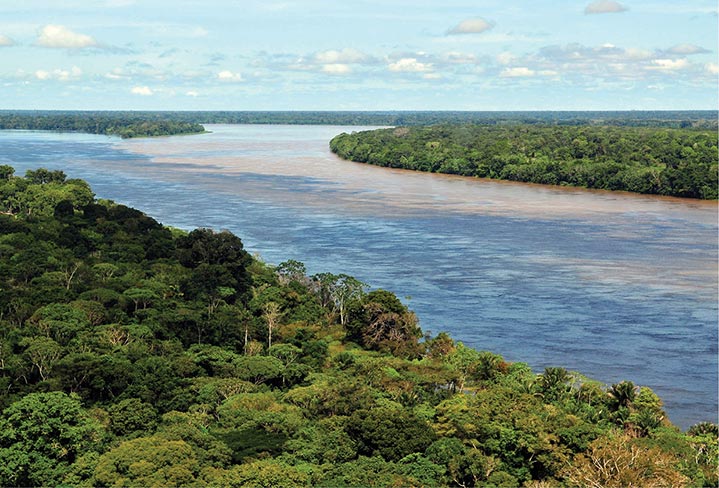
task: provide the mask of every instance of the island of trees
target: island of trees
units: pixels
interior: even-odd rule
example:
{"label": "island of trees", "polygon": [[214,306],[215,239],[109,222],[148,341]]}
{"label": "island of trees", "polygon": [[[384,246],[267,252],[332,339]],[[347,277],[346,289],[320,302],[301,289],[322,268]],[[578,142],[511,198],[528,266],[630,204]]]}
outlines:
{"label": "island of trees", "polygon": [[655,392],[626,381],[608,387],[556,366],[536,374],[524,363],[509,363],[495,353],[474,350],[443,334],[424,336],[413,313],[390,291],[372,290],[352,276],[323,273],[308,276],[303,263],[291,260],[273,266],[249,255],[236,235],[202,228],[187,232],[163,226],[138,210],[94,197],[90,186],[59,171],[34,170],[19,178],[10,166],[0,166],[0,481],[1,486],[327,486],[532,486],[717,486],[717,425],[701,422],[684,433],[670,423]]}
{"label": "island of trees", "polygon": [[404,127],[340,134],[330,141],[330,149],[344,159],[388,167],[544,184],[565,185],[608,190],[622,190],[641,193],[717,200],[718,143],[716,131],[690,128],[676,129],[657,127],[622,127],[606,125],[545,125],[541,124],[463,125],[454,124],[423,127]]}
{"label": "island of trees", "polygon": [[170,117],[161,112],[79,112],[75,111],[67,112],[45,111],[21,111],[19,112],[0,112],[0,130],[45,130],[67,132],[78,132],[103,135],[118,136],[122,138],[148,137],[187,134],[205,133],[204,127],[193,121],[183,120],[177,117]]}

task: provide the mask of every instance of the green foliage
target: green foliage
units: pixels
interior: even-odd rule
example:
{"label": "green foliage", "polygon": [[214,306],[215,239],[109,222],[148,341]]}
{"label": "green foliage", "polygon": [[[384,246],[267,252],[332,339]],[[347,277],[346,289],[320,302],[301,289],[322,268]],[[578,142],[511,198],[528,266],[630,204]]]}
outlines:
{"label": "green foliage", "polygon": [[61,392],[28,394],[5,409],[0,420],[0,483],[4,486],[45,486],[59,484],[77,457],[98,442],[102,434],[101,430],[82,407],[77,397],[67,395]]}
{"label": "green foliage", "polygon": [[146,433],[152,433],[157,425],[157,413],[155,408],[151,405],[143,402],[136,398],[129,398],[113,404],[108,408],[108,413],[110,421],[110,429],[116,436],[131,436],[135,434]]}
{"label": "green foliage", "polygon": [[621,127],[609,125],[573,125],[484,124],[480,125],[450,125],[374,130],[336,136],[330,143],[331,150],[343,158],[381,166],[546,184],[572,186],[707,199],[717,199],[717,170],[718,158],[716,130],[674,129],[655,127]]}
{"label": "green foliage", "polygon": [[25,112],[21,113],[8,113],[0,114],[0,129],[47,130],[70,132],[82,132],[95,134],[114,135],[126,138],[201,133],[205,131],[203,126],[192,121],[182,121],[175,117],[171,117],[158,113],[152,113],[92,112],[88,113],[72,112]]}
{"label": "green foliage", "polygon": [[351,415],[346,428],[347,433],[358,442],[358,453],[369,456],[378,455],[390,461],[396,461],[410,454],[424,451],[435,439],[435,435],[431,428],[423,421],[412,414],[403,410],[391,410],[383,408],[375,408],[371,410],[357,410]]}
{"label": "green foliage", "polygon": [[348,338],[370,349],[390,352],[396,356],[414,357],[418,356],[420,351],[418,339],[422,337],[422,332],[418,325],[416,316],[407,309],[393,293],[385,290],[375,290],[353,302],[349,311]]}
{"label": "green foliage", "polygon": [[99,458],[91,480],[94,485],[123,487],[140,486],[185,486],[197,482],[200,469],[200,465],[190,445],[180,440],[170,440],[158,435],[150,437],[143,437],[123,442],[118,446],[108,451]]}
{"label": "green foliage", "polygon": [[[595,461],[618,461],[618,479],[716,485],[717,427],[702,423],[684,434],[671,426],[652,390],[625,381],[608,388],[560,368],[548,368],[539,376],[523,363],[509,363],[496,353],[477,351],[442,334],[422,342],[415,315],[392,293],[381,289],[366,293],[366,285],[348,275],[323,273],[307,278],[303,263],[288,260],[275,268],[250,257],[236,235],[203,229],[187,233],[168,230],[137,210],[105,201],[93,201],[88,187],[57,172],[38,170],[21,179],[8,167],[0,167],[0,208],[13,210],[0,214],[0,401],[0,484],[7,486],[457,486],[579,485],[582,479],[607,481],[615,472],[597,472]],[[427,151],[442,152],[448,144],[436,137],[426,144]]]}

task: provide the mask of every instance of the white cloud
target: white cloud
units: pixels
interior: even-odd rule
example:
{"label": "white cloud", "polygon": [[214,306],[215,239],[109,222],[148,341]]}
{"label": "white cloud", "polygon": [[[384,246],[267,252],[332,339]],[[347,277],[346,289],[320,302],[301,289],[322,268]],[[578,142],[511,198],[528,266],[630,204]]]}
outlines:
{"label": "white cloud", "polygon": [[515,67],[511,68],[507,68],[503,70],[500,74],[501,77],[531,77],[535,75],[535,72],[531,69],[527,67]]}
{"label": "white cloud", "polygon": [[240,73],[234,73],[228,70],[224,70],[217,73],[217,78],[222,81],[229,82],[237,82],[244,81]]}
{"label": "white cloud", "polygon": [[390,63],[388,67],[390,71],[397,72],[426,72],[432,70],[432,64],[419,62],[416,58],[402,58],[394,63]]}
{"label": "white cloud", "polygon": [[631,60],[646,60],[652,57],[652,52],[648,50],[637,48],[628,48],[624,50],[624,52],[627,58]]}
{"label": "white cloud", "polygon": [[185,93],[185,95],[191,97],[195,97],[199,96],[199,92],[198,92],[194,90],[190,90]]}
{"label": "white cloud", "polygon": [[494,23],[481,18],[474,18],[472,19],[468,19],[461,22],[447,32],[448,35],[461,34],[476,34],[484,32],[494,27]]}
{"label": "white cloud", "polygon": [[478,61],[476,55],[459,52],[452,51],[443,54],[441,58],[444,62],[452,64],[473,64]]}
{"label": "white cloud", "polygon": [[667,50],[668,53],[682,55],[687,55],[707,53],[709,52],[708,50],[699,46],[686,43],[673,46]]}
{"label": "white cloud", "polygon": [[131,93],[134,94],[144,96],[149,96],[153,95],[153,91],[147,86],[136,86],[131,89]]}
{"label": "white cloud", "polygon": [[628,8],[621,4],[615,1],[611,0],[597,0],[587,5],[584,11],[585,14],[594,14],[615,13],[619,13],[628,10]]}
{"label": "white cloud", "polygon": [[10,38],[4,35],[0,34],[0,47],[7,47],[15,45],[15,42]]}
{"label": "white cloud", "polygon": [[705,66],[705,70],[711,74],[715,75],[719,74],[719,64],[713,63],[707,63]]}
{"label": "white cloud", "polygon": [[35,78],[43,81],[48,80],[69,81],[69,80],[78,78],[82,75],[82,71],[78,66],[74,66],[69,70],[56,69],[51,71],[43,70],[37,70],[34,74]]}
{"label": "white cloud", "polygon": [[346,64],[336,63],[331,64],[325,64],[322,68],[322,72],[330,74],[348,74],[352,71],[350,67]]}
{"label": "white cloud", "polygon": [[124,72],[121,68],[115,68],[110,72],[105,74],[104,76],[109,79],[116,80],[129,78],[130,77],[126,74]]}
{"label": "white cloud", "polygon": [[654,69],[666,71],[672,71],[681,69],[685,68],[689,66],[689,62],[685,59],[676,59],[678,60],[670,59],[656,59],[652,60],[652,66],[647,67],[650,69]]}
{"label": "white cloud", "polygon": [[90,36],[74,32],[67,28],[61,25],[46,25],[41,31],[36,42],[37,45],[50,48],[61,48],[76,49],[99,46],[97,41]]}
{"label": "white cloud", "polygon": [[496,58],[499,63],[503,65],[507,65],[513,63],[511,62],[517,58],[517,56],[509,52],[505,51],[497,55]]}
{"label": "white cloud", "polygon": [[358,50],[350,48],[346,48],[341,50],[332,50],[322,51],[315,54],[314,58],[317,63],[322,65],[343,64],[353,64],[366,62],[370,57]]}
{"label": "white cloud", "polygon": [[422,78],[429,80],[437,80],[442,78],[442,75],[441,75],[437,73],[427,73],[423,75]]}

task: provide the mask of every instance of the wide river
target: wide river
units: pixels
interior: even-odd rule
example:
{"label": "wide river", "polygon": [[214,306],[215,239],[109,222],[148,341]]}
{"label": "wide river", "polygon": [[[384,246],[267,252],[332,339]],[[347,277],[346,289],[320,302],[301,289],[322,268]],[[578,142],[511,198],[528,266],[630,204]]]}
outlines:
{"label": "wide river", "polygon": [[209,125],[210,134],[131,140],[81,134],[14,131],[0,131],[0,164],[15,165],[18,174],[39,167],[64,170],[70,177],[87,179],[98,196],[137,207],[165,224],[183,228],[208,227],[231,230],[242,238],[247,249],[273,264],[292,258],[306,263],[309,272],[346,272],[377,288],[391,289],[418,313],[422,327],[434,334],[444,330],[471,347],[501,353],[507,360],[528,362],[537,372],[548,366],[563,366],[609,384],[625,379],[650,387],[662,397],[671,420],[684,428],[703,420],[717,421],[717,295],[717,203],[508,183],[387,169],[340,160],[328,150],[328,141],[338,133],[363,129],[356,127],[307,126]]}

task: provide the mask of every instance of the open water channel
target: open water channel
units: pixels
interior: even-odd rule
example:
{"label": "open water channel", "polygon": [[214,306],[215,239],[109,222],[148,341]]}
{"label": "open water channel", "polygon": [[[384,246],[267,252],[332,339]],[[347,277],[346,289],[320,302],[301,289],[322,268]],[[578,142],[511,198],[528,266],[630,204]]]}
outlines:
{"label": "open water channel", "polygon": [[12,164],[19,174],[38,167],[64,170],[70,177],[88,180],[99,198],[108,198],[140,209],[165,224],[183,228],[208,227],[231,230],[242,238],[247,249],[273,264],[292,258],[305,262],[310,274],[325,271],[349,273],[374,287],[392,290],[417,312],[422,328],[435,334],[443,330],[472,347],[502,354],[507,360],[527,362],[538,371],[547,366],[563,366],[609,384],[625,379],[650,387],[663,398],[671,420],[684,428],[703,420],[717,421],[717,279],[717,203],[490,181],[381,168],[340,160],[328,150],[328,141],[336,134],[363,128],[322,126],[209,125],[210,134],[131,140],[81,134],[15,131],[0,131],[0,164]]}

